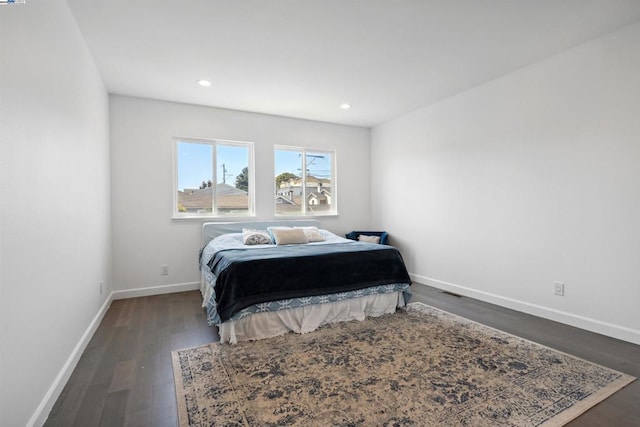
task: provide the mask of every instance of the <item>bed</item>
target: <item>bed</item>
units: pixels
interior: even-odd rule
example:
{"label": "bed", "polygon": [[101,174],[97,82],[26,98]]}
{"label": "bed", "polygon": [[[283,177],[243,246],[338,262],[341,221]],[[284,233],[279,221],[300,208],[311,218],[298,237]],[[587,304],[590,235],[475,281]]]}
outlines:
{"label": "bed", "polygon": [[400,307],[404,307],[411,297],[409,276],[399,251],[391,246],[348,240],[322,229],[317,220],[205,223],[202,229],[202,248],[200,252],[201,292],[209,324],[218,327],[221,342],[235,342],[268,338],[291,332],[308,333],[325,324],[375,317],[394,312]]}

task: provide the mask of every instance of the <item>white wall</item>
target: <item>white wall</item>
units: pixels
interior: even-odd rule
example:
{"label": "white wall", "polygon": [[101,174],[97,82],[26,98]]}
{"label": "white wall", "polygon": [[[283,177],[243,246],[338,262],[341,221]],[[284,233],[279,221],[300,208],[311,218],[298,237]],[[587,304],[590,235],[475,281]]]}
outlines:
{"label": "white wall", "polygon": [[[372,129],[372,188],[379,189],[372,196],[372,225],[387,229],[404,254],[410,271],[417,281],[640,343],[640,117],[640,24],[635,24],[506,76]],[[554,280],[566,283],[565,297],[553,296]]]}
{"label": "white wall", "polygon": [[[105,302],[111,278],[110,251],[110,202],[107,93],[66,3],[61,0],[30,0],[26,5],[0,7],[0,230],[0,293],[0,425],[10,427],[42,423],[65,382],[65,364],[72,362],[70,356]],[[101,296],[99,290],[99,281],[104,281],[106,289]]]}
{"label": "white wall", "polygon": [[[200,246],[200,231],[203,220],[172,220],[172,149],[174,136],[207,138],[254,142],[255,146],[257,220],[274,218],[273,187],[273,145],[293,145],[336,150],[339,217],[320,218],[323,227],[341,233],[369,225],[370,218],[369,151],[369,129],[235,111],[112,95],[110,99],[114,289],[126,291],[115,297],[143,294],[160,286],[168,286],[167,290],[187,289],[200,280],[197,257]],[[160,265],[169,265],[169,276],[160,276]],[[148,289],[137,294],[129,291],[139,288]]]}

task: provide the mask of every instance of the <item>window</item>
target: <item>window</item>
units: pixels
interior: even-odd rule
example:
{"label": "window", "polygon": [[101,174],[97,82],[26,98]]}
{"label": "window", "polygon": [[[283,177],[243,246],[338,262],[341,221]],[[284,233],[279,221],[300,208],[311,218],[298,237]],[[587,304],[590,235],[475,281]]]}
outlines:
{"label": "window", "polygon": [[181,217],[254,216],[253,143],[211,140],[175,139],[175,164],[174,217]]}
{"label": "window", "polygon": [[295,147],[276,147],[274,151],[275,167],[275,209],[276,215],[288,216],[303,215],[337,215],[336,202],[335,165],[335,152]]}

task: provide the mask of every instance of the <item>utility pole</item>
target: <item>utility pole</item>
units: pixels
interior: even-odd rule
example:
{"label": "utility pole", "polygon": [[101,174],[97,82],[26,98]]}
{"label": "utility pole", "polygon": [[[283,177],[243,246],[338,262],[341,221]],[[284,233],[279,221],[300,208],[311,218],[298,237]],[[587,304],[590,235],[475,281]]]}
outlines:
{"label": "utility pole", "polygon": [[223,184],[226,184],[226,177],[229,176],[233,176],[233,174],[228,174],[227,171],[226,164],[223,163],[222,166],[222,172],[223,180]]}

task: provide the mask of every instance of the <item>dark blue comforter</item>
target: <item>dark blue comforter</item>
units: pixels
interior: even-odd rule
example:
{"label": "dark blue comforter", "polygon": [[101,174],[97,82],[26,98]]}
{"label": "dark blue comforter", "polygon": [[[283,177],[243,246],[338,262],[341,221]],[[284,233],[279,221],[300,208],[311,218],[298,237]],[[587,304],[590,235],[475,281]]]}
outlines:
{"label": "dark blue comforter", "polygon": [[215,289],[217,306],[222,321],[228,320],[233,314],[242,309],[258,303],[300,297],[329,294],[360,289],[378,285],[402,283],[410,283],[410,279],[399,251],[395,247],[361,242],[318,245],[298,245],[276,246],[272,248],[238,249],[230,249],[217,252],[209,261],[208,266],[216,277]]}

